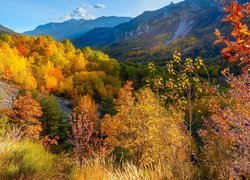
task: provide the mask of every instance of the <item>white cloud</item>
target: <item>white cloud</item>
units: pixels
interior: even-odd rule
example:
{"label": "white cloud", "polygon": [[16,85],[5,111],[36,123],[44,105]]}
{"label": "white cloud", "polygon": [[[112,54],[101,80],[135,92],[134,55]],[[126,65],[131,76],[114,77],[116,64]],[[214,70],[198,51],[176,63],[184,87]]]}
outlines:
{"label": "white cloud", "polygon": [[96,4],[92,6],[94,7],[92,8],[103,9],[107,7],[103,4]]}
{"label": "white cloud", "polygon": [[86,6],[82,6],[77,8],[76,8],[71,15],[72,18],[76,18],[76,19],[80,18],[85,19],[93,19],[94,17],[94,16],[88,13],[86,8],[84,7]]}
{"label": "white cloud", "polygon": [[[72,18],[70,14],[65,14],[65,15],[59,18],[58,21],[66,21],[71,19]],[[57,21],[57,20],[56,19],[56,21]]]}
{"label": "white cloud", "polygon": [[86,3],[81,6],[79,6],[87,9],[93,8],[93,5],[87,4]]}
{"label": "white cloud", "polygon": [[90,11],[88,10],[93,9],[103,9],[107,7],[103,4],[97,4],[93,5],[87,4],[82,4],[84,5],[80,6],[73,11],[72,13],[68,14],[66,14],[58,19],[58,21],[66,21],[72,19],[93,19],[96,17],[88,12]]}

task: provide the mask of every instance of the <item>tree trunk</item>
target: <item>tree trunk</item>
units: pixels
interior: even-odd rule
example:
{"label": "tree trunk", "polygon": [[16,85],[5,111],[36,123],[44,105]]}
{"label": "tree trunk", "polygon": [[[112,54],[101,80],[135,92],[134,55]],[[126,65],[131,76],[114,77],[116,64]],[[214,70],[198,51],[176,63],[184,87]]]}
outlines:
{"label": "tree trunk", "polygon": [[191,99],[191,90],[189,87],[188,98],[188,104],[189,118],[189,129],[191,136],[192,134],[192,128],[193,118],[192,114],[193,110]]}

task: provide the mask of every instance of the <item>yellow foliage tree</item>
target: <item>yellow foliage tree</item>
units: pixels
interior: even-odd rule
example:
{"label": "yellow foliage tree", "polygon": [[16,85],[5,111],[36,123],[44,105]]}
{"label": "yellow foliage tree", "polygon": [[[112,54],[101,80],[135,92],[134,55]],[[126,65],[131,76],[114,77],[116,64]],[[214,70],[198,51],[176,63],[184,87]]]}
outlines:
{"label": "yellow foliage tree", "polygon": [[38,86],[37,85],[36,81],[30,70],[31,66],[29,62],[27,62],[25,58],[19,55],[18,51],[16,49],[12,49],[7,43],[1,43],[0,46],[0,73],[4,79],[9,80],[13,79],[13,80],[19,84],[23,85],[25,89],[34,89]]}
{"label": "yellow foliage tree", "polygon": [[95,51],[88,48],[88,51],[75,48],[70,41],[58,42],[49,37],[32,37],[16,35],[0,35],[0,79],[8,80],[19,85],[24,89],[28,89],[29,90],[38,88],[42,91],[53,92],[58,94],[61,93],[72,96],[91,94],[93,96],[99,98],[101,97],[112,96],[117,93],[120,86],[119,75],[119,66],[118,62],[107,55],[99,51]]}
{"label": "yellow foliage tree", "polygon": [[181,58],[181,53],[175,53],[173,56],[173,60],[168,61],[166,65],[169,77],[166,81],[162,76],[156,75],[156,69],[153,63],[149,63],[149,68],[153,76],[153,88],[157,93],[165,102],[167,104],[174,103],[179,109],[180,107],[183,111],[187,111],[188,118],[187,123],[190,133],[192,133],[192,128],[195,121],[193,116],[194,108],[199,99],[201,98],[204,91],[204,87],[203,83],[201,79],[198,75],[199,70],[205,67],[201,58],[197,58],[194,60],[190,58],[185,59],[183,64]]}
{"label": "yellow foliage tree", "polygon": [[192,167],[190,161],[191,139],[187,132],[183,123],[183,114],[176,112],[166,112],[164,107],[161,106],[158,100],[149,88],[142,90],[139,94],[133,95],[133,90],[130,81],[120,90],[116,104],[117,106],[118,113],[112,117],[108,115],[103,119],[102,127],[103,131],[107,137],[106,142],[112,147],[121,147],[129,150],[134,157],[135,164],[139,166],[151,163],[157,163],[166,160],[168,166],[173,172],[178,169],[178,166],[184,167],[183,171],[190,175],[190,167]]}

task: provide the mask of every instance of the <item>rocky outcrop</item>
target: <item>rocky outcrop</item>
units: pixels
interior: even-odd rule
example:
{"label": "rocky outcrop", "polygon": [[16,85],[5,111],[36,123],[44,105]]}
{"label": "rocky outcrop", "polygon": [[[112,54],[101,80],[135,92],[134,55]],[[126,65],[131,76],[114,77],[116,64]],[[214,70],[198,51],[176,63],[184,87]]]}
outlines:
{"label": "rocky outcrop", "polygon": [[69,115],[72,113],[72,107],[71,109],[72,105],[72,101],[68,99],[61,97],[56,97],[57,99],[58,104],[59,102],[60,108],[61,110],[64,114]]}
{"label": "rocky outcrop", "polygon": [[8,109],[12,108],[12,105],[13,103],[16,99],[18,95],[19,90],[17,88],[2,81],[0,81],[0,108],[3,109]]}
{"label": "rocky outcrop", "polygon": [[[19,93],[19,89],[16,87],[12,85],[6,83],[2,81],[0,81],[0,110],[2,110],[11,109],[14,101],[16,100]],[[56,97],[57,101],[60,106],[61,111],[65,114],[68,115],[70,115],[72,112],[72,101],[68,99],[61,97]]]}
{"label": "rocky outcrop", "polygon": [[171,39],[173,40],[167,41],[165,45],[167,45],[172,44],[170,43],[178,38],[180,38],[184,37],[192,30],[192,26],[194,22],[193,20],[189,21],[185,20],[182,20],[179,24],[179,25],[175,33],[173,38]]}

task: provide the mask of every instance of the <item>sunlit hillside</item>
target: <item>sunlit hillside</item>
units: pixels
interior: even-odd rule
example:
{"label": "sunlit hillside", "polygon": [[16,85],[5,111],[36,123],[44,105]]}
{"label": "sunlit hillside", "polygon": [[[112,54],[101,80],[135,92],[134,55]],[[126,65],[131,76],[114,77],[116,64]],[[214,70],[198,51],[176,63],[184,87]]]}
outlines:
{"label": "sunlit hillside", "polygon": [[[162,6],[161,0],[156,0],[155,5],[142,1],[138,4],[129,0],[119,7],[115,2],[104,4],[84,4],[56,20],[61,22],[48,23],[24,34],[16,30],[32,23],[12,21],[13,30],[0,25],[0,179],[7,180],[48,180],[70,179],[77,180],[155,180],[175,179],[179,180],[208,179],[250,179],[250,32],[249,27],[250,3],[246,1],[229,1],[188,0],[172,3],[158,10],[147,11],[134,18],[118,17],[119,13],[129,12],[138,14],[140,10]],[[33,21],[42,22],[41,17],[46,18],[72,7],[77,1],[69,3],[62,0],[60,8],[55,2],[39,1],[26,3],[13,0],[12,4],[6,1],[6,6],[21,7],[15,12],[24,14],[22,18],[34,18]],[[16,17],[16,13],[8,14],[0,8],[0,16]],[[47,12],[31,17],[29,13],[40,12],[46,6]],[[118,16],[105,16],[108,10]],[[27,8],[33,8],[32,12],[23,12]],[[8,22],[0,17],[0,21]]]}

